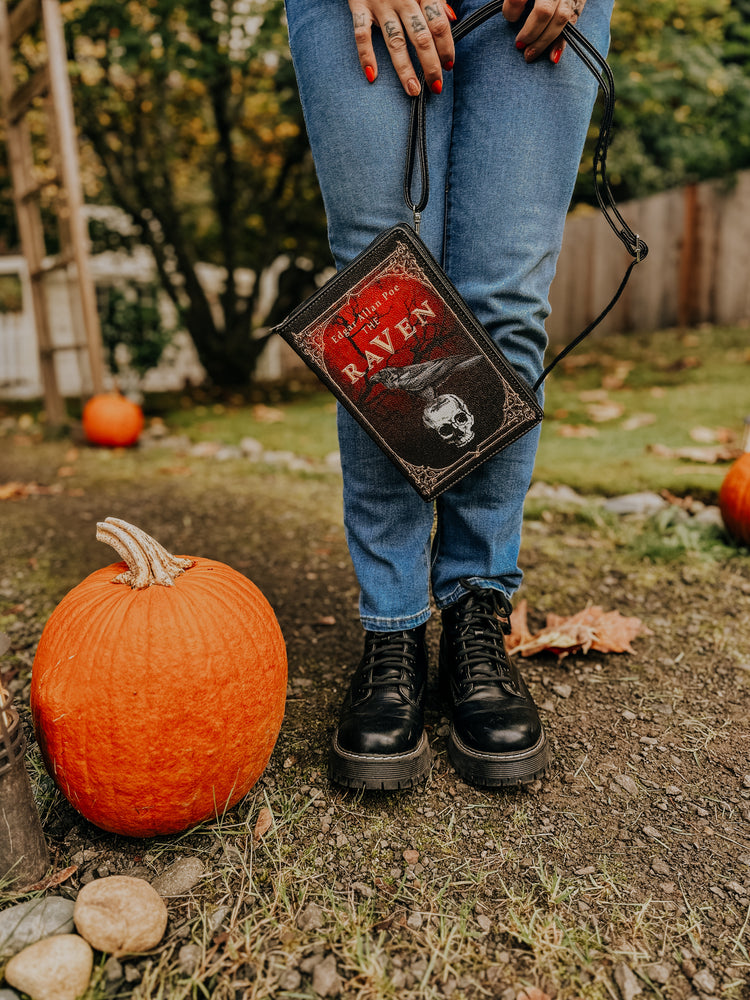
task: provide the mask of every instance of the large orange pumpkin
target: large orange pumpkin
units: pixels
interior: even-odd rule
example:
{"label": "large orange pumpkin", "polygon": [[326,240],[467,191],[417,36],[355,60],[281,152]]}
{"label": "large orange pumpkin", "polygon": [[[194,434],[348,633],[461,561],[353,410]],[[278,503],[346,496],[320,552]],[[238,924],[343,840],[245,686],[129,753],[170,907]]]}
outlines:
{"label": "large orange pumpkin", "polygon": [[89,821],[108,831],[138,837],[177,832],[224,811],[246,794],[264,771],[278,736],[284,712],[287,677],[286,651],[281,631],[270,605],[255,584],[223,563],[199,557],[174,557],[145,533],[121,520],[109,518],[97,525],[97,538],[111,545],[126,560],[94,572],[66,595],[45,625],[32,669],[31,706],[37,737],[46,766],[64,795]]}
{"label": "large orange pumpkin", "polygon": [[87,402],[82,413],[82,421],[84,433],[88,441],[94,444],[111,447],[127,447],[136,443],[144,426],[144,416],[140,406],[118,393],[103,393],[92,396]]}
{"label": "large orange pumpkin", "polygon": [[746,452],[735,461],[725,476],[719,491],[719,506],[727,531],[739,542],[750,545],[750,452]]}

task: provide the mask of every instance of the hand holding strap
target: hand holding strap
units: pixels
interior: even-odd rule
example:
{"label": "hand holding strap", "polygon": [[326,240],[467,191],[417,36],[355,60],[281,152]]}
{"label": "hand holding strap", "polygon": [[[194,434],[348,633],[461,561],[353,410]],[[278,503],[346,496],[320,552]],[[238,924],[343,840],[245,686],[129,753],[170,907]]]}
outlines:
{"label": "hand holding strap", "polygon": [[[648,253],[648,246],[627,224],[618,210],[607,179],[606,158],[610,142],[615,103],[614,80],[611,69],[605,59],[577,28],[568,23],[561,33],[571,48],[595,77],[604,96],[604,107],[593,159],[594,186],[597,203],[610,227],[632,257],[623,279],[613,298],[597,317],[561,351],[555,356],[534,385],[535,391],[558,362],[579,344],[607,315],[619,299],[636,264],[645,259]],[[427,160],[425,110],[428,89],[423,82],[419,95],[412,100],[404,181],[404,200],[413,213],[415,230],[418,234],[421,214],[429,199],[429,176]],[[502,10],[504,0],[491,0],[471,15],[451,27],[455,42]],[[415,168],[419,168],[419,196],[415,199],[412,194]]]}

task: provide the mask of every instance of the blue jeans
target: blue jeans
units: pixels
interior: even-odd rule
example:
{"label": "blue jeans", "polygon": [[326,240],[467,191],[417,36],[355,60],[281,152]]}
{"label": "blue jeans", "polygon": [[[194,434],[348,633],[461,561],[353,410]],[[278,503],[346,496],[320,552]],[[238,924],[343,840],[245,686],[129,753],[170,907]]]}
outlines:
{"label": "blue jeans", "polygon": [[[428,97],[427,128],[431,195],[422,219],[421,236],[485,328],[523,378],[533,384],[543,368],[548,295],[562,240],[562,233],[596,93],[596,81],[569,48],[556,66],[545,59],[527,65],[513,43],[519,28],[496,16],[458,43],[454,70],[445,73],[443,94]],[[430,586],[438,609],[458,601],[471,584],[497,589],[510,596],[520,584],[519,553],[524,499],[531,479],[539,434],[535,429],[495,456],[431,504],[423,501],[349,414],[339,407],[338,426],[344,482],[344,517],[348,544],[360,587],[360,613],[365,629],[388,632],[418,626],[430,617]],[[380,76],[369,85],[359,65],[347,0],[286,0],[290,41],[311,147],[327,212],[330,245],[338,268],[350,263],[385,227],[412,219],[401,195],[409,104],[377,30],[373,32]],[[607,50],[612,0],[589,0],[577,25],[601,51]],[[482,0],[452,3],[460,19],[482,5]]]}

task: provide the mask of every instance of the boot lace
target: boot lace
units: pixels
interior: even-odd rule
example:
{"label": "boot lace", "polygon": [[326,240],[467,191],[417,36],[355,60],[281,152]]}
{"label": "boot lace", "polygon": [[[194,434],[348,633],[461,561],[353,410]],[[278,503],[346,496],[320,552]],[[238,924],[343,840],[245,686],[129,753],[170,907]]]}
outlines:
{"label": "boot lace", "polygon": [[397,633],[372,633],[368,640],[361,668],[360,678],[357,687],[359,696],[364,697],[376,689],[391,688],[401,688],[405,685],[413,685],[416,679],[415,668],[419,645],[414,637],[405,632]]}
{"label": "boot lace", "polygon": [[505,649],[504,634],[510,631],[509,615],[510,605],[504,595],[496,591],[479,591],[472,589],[456,625],[454,636],[454,647],[456,662],[463,678],[471,684],[504,681],[515,690],[517,685],[512,664]]}

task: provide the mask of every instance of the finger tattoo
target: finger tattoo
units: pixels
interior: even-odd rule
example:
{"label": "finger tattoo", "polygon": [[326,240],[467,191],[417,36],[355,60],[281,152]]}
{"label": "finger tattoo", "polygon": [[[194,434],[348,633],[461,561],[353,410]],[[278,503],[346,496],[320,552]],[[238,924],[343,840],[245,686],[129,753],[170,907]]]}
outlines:
{"label": "finger tattoo", "polygon": [[411,18],[411,22],[412,30],[416,33],[418,33],[426,30],[426,26],[423,20],[417,15],[413,15]]}
{"label": "finger tattoo", "polygon": [[426,16],[428,21],[430,22],[440,17],[440,9],[436,6],[428,4],[424,6],[424,12]]}
{"label": "finger tattoo", "polygon": [[395,37],[401,34],[400,29],[398,23],[392,20],[389,20],[384,23],[383,27],[388,38],[390,39]]}
{"label": "finger tattoo", "polygon": [[356,12],[354,15],[354,26],[359,27],[364,26],[366,22],[365,15],[363,12]]}

